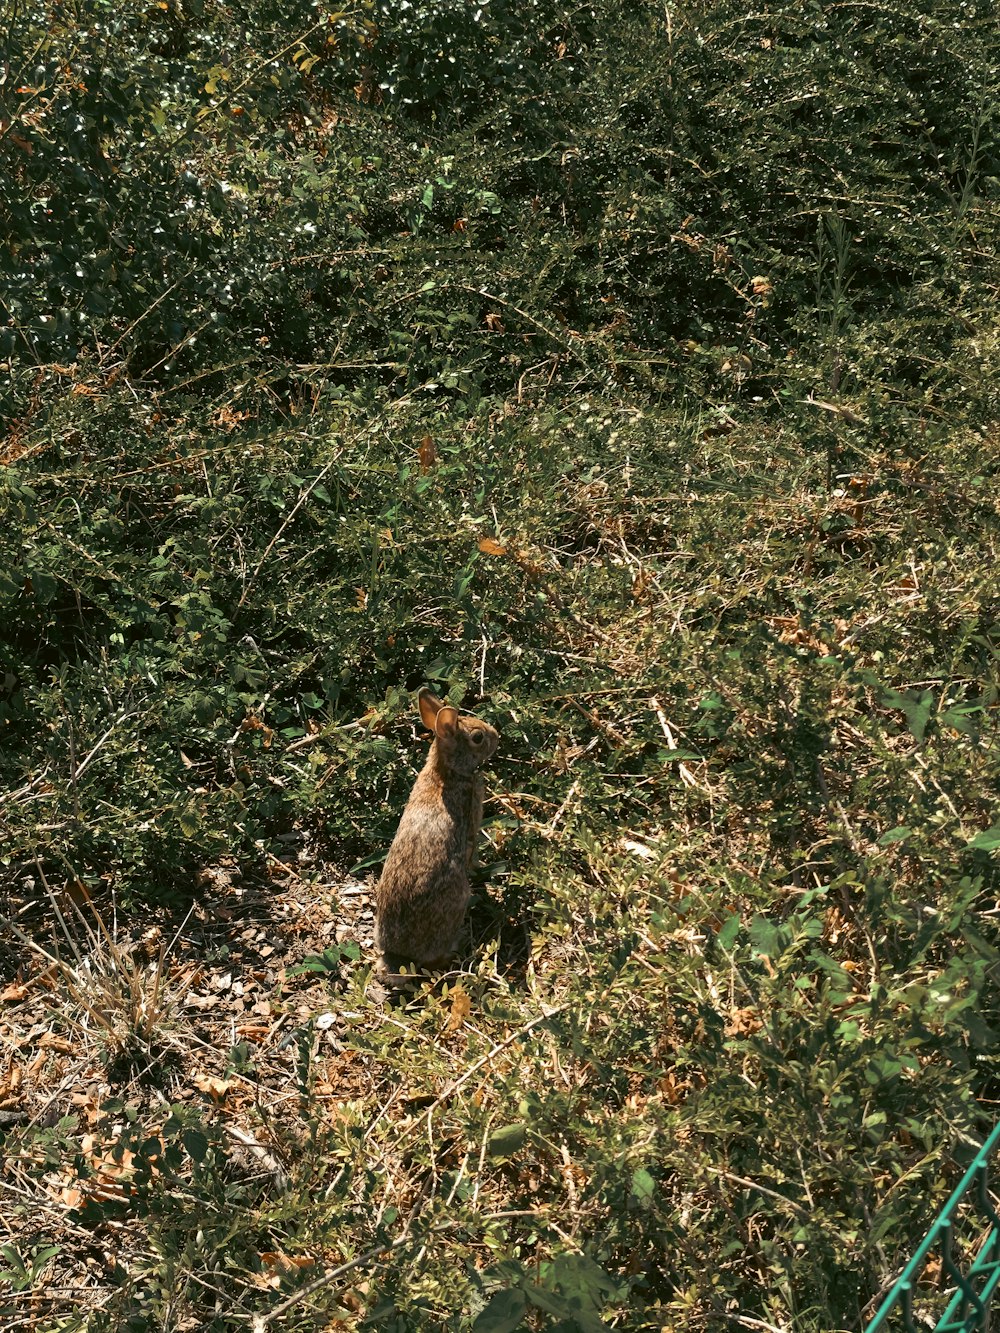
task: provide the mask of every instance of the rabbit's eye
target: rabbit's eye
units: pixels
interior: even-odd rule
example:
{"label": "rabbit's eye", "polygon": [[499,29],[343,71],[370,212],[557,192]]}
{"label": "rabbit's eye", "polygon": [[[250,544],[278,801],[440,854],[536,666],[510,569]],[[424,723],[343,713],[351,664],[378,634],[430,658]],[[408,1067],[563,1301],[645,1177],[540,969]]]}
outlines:
{"label": "rabbit's eye", "polygon": [[471,739],[474,745],[478,745],[482,744],[484,737],[484,732],[476,730],[471,733]]}

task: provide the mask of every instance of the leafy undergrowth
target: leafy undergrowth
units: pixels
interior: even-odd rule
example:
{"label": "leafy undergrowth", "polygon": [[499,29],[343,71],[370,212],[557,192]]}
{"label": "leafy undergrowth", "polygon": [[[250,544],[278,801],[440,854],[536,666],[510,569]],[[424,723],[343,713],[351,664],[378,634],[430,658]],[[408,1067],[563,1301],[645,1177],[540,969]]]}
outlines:
{"label": "leafy undergrowth", "polygon": [[[389,477],[397,511],[364,612],[407,619],[387,591],[402,586],[426,613],[428,653],[446,636],[449,612],[419,588],[474,577],[476,628],[460,647],[504,737],[488,811],[487,877],[475,896],[467,968],[395,1008],[373,977],[367,897],[328,860],[341,839],[383,851],[420,747],[402,689],[359,718],[339,706],[281,734],[264,706],[233,727],[237,763],[304,806],[297,822],[321,847],[292,856],[296,832],[265,848],[247,883],[199,896],[196,922],[138,904],[100,932],[80,886],[52,922],[63,965],[28,954],[6,994],[4,1104],[26,1107],[34,1123],[6,1129],[5,1216],[21,1266],[23,1327],[237,1327],[271,1312],[271,1327],[515,1327],[518,1320],[588,1327],[855,1327],[950,1186],[993,1088],[995,887],[987,845],[997,767],[990,682],[995,517],[967,482],[960,437],[925,470],[869,461],[832,488],[793,435],[755,426],[721,431],[587,403],[572,416],[509,418],[492,450],[495,500],[468,506],[485,454],[477,433],[408,487]],[[108,785],[139,780],[114,745],[142,755],[160,689],[139,700],[135,675],[128,719],[120,687],[93,694],[93,716],[77,715],[77,837],[107,823]],[[5,808],[9,825],[58,792],[56,759]],[[270,919],[289,875],[314,922],[287,932]],[[36,871],[19,915],[43,941],[39,902],[54,914]],[[308,569],[289,571],[289,597],[331,597]],[[199,735],[166,736],[194,764]],[[89,1292],[87,1317],[55,1314]],[[330,532],[348,561],[350,522]],[[530,439],[536,470],[516,453]]]}
{"label": "leafy undergrowth", "polygon": [[[251,9],[242,28],[218,5],[82,24],[19,13],[18,104],[0,139],[11,170],[0,195],[14,241],[4,251],[11,412],[0,455],[0,740],[3,936],[0,946],[0,1313],[5,1330],[465,1329],[840,1330],[863,1328],[994,1118],[997,1097],[998,471],[997,206],[988,11],[971,4],[859,17],[843,6],[794,6],[568,11],[540,3],[470,15],[456,6],[319,17],[305,5]],[[373,970],[371,887],[422,754],[412,693],[426,681],[500,729],[464,955],[450,974],[390,995]],[[933,1270],[917,1302],[926,1314],[947,1296]],[[100,82],[114,56],[130,82]]]}

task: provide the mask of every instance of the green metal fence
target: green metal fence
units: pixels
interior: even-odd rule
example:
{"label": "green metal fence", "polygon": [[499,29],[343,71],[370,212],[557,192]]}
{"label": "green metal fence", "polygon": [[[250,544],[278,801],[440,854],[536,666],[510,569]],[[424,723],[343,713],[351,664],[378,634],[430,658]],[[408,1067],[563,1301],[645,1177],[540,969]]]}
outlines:
{"label": "green metal fence", "polygon": [[[930,1326],[924,1313],[913,1308],[920,1276],[929,1259],[937,1258],[950,1287],[955,1284],[956,1289],[943,1314],[933,1328],[935,1333],[985,1333],[989,1328],[991,1298],[1000,1281],[1000,1218],[989,1197],[989,1159],[1000,1141],[999,1122],[978,1152],[923,1241],[886,1297],[865,1333],[902,1328],[907,1333],[928,1333]],[[963,1200],[971,1203],[978,1229],[987,1233],[968,1271],[963,1273],[960,1260],[956,1255],[955,1231],[956,1213]]]}

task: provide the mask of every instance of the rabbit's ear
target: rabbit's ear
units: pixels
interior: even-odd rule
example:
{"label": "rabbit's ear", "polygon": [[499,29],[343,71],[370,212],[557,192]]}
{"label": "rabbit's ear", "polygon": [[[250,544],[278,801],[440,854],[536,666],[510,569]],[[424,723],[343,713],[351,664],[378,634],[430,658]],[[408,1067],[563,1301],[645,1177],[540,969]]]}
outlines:
{"label": "rabbit's ear", "polygon": [[441,701],[426,687],[422,687],[418,695],[418,704],[421,718],[425,726],[431,730],[435,730],[435,719],[443,706]]}
{"label": "rabbit's ear", "polygon": [[452,737],[458,729],[459,713],[454,707],[442,705],[437,713],[434,725],[434,729],[437,736]]}

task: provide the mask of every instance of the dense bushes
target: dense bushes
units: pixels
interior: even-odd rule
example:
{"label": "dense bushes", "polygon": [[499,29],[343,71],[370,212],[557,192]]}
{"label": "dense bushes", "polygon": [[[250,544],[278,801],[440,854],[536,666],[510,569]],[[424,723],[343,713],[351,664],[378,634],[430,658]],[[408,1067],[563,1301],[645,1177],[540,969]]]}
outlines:
{"label": "dense bushes", "polygon": [[[366,966],[346,967],[333,1055],[299,1031],[297,1140],[285,1104],[267,1122],[293,1165],[293,1202],[265,1202],[231,1184],[220,1135],[191,1139],[191,1107],[162,1125],[135,1084],[128,1152],[148,1155],[134,1256],[88,1328],[137,1326],[174,1308],[220,1331],[266,1306],[262,1253],[365,1254],[410,1224],[421,1262],[402,1246],[345,1305],[331,1286],[288,1315],[290,1327],[462,1327],[645,1328],[857,1328],[929,1218],[996,1088],[996,812],[997,154],[991,5],[687,5],[381,4],[336,14],[306,3],[129,7],[88,1],[12,14],[0,141],[0,357],[9,371],[0,477],[0,880],[29,898],[45,878],[140,913],[193,899],[198,872],[223,860],[254,875],[300,834],[321,857],[316,897],[354,863],[378,864],[411,778],[409,691],[426,679],[470,701],[482,692],[503,736],[491,821],[490,880],[472,909],[482,960],[454,992],[388,1023],[365,995]],[[215,1254],[239,1254],[229,1307],[204,1305],[202,1257],[183,1247],[193,1197]],[[352,1084],[332,1119],[314,1087],[335,1069]],[[24,1142],[25,1173],[44,1182],[53,1136]],[[170,1185],[150,1141],[172,1143]],[[66,1124],[58,1153],[77,1153],[77,1125]]]}

